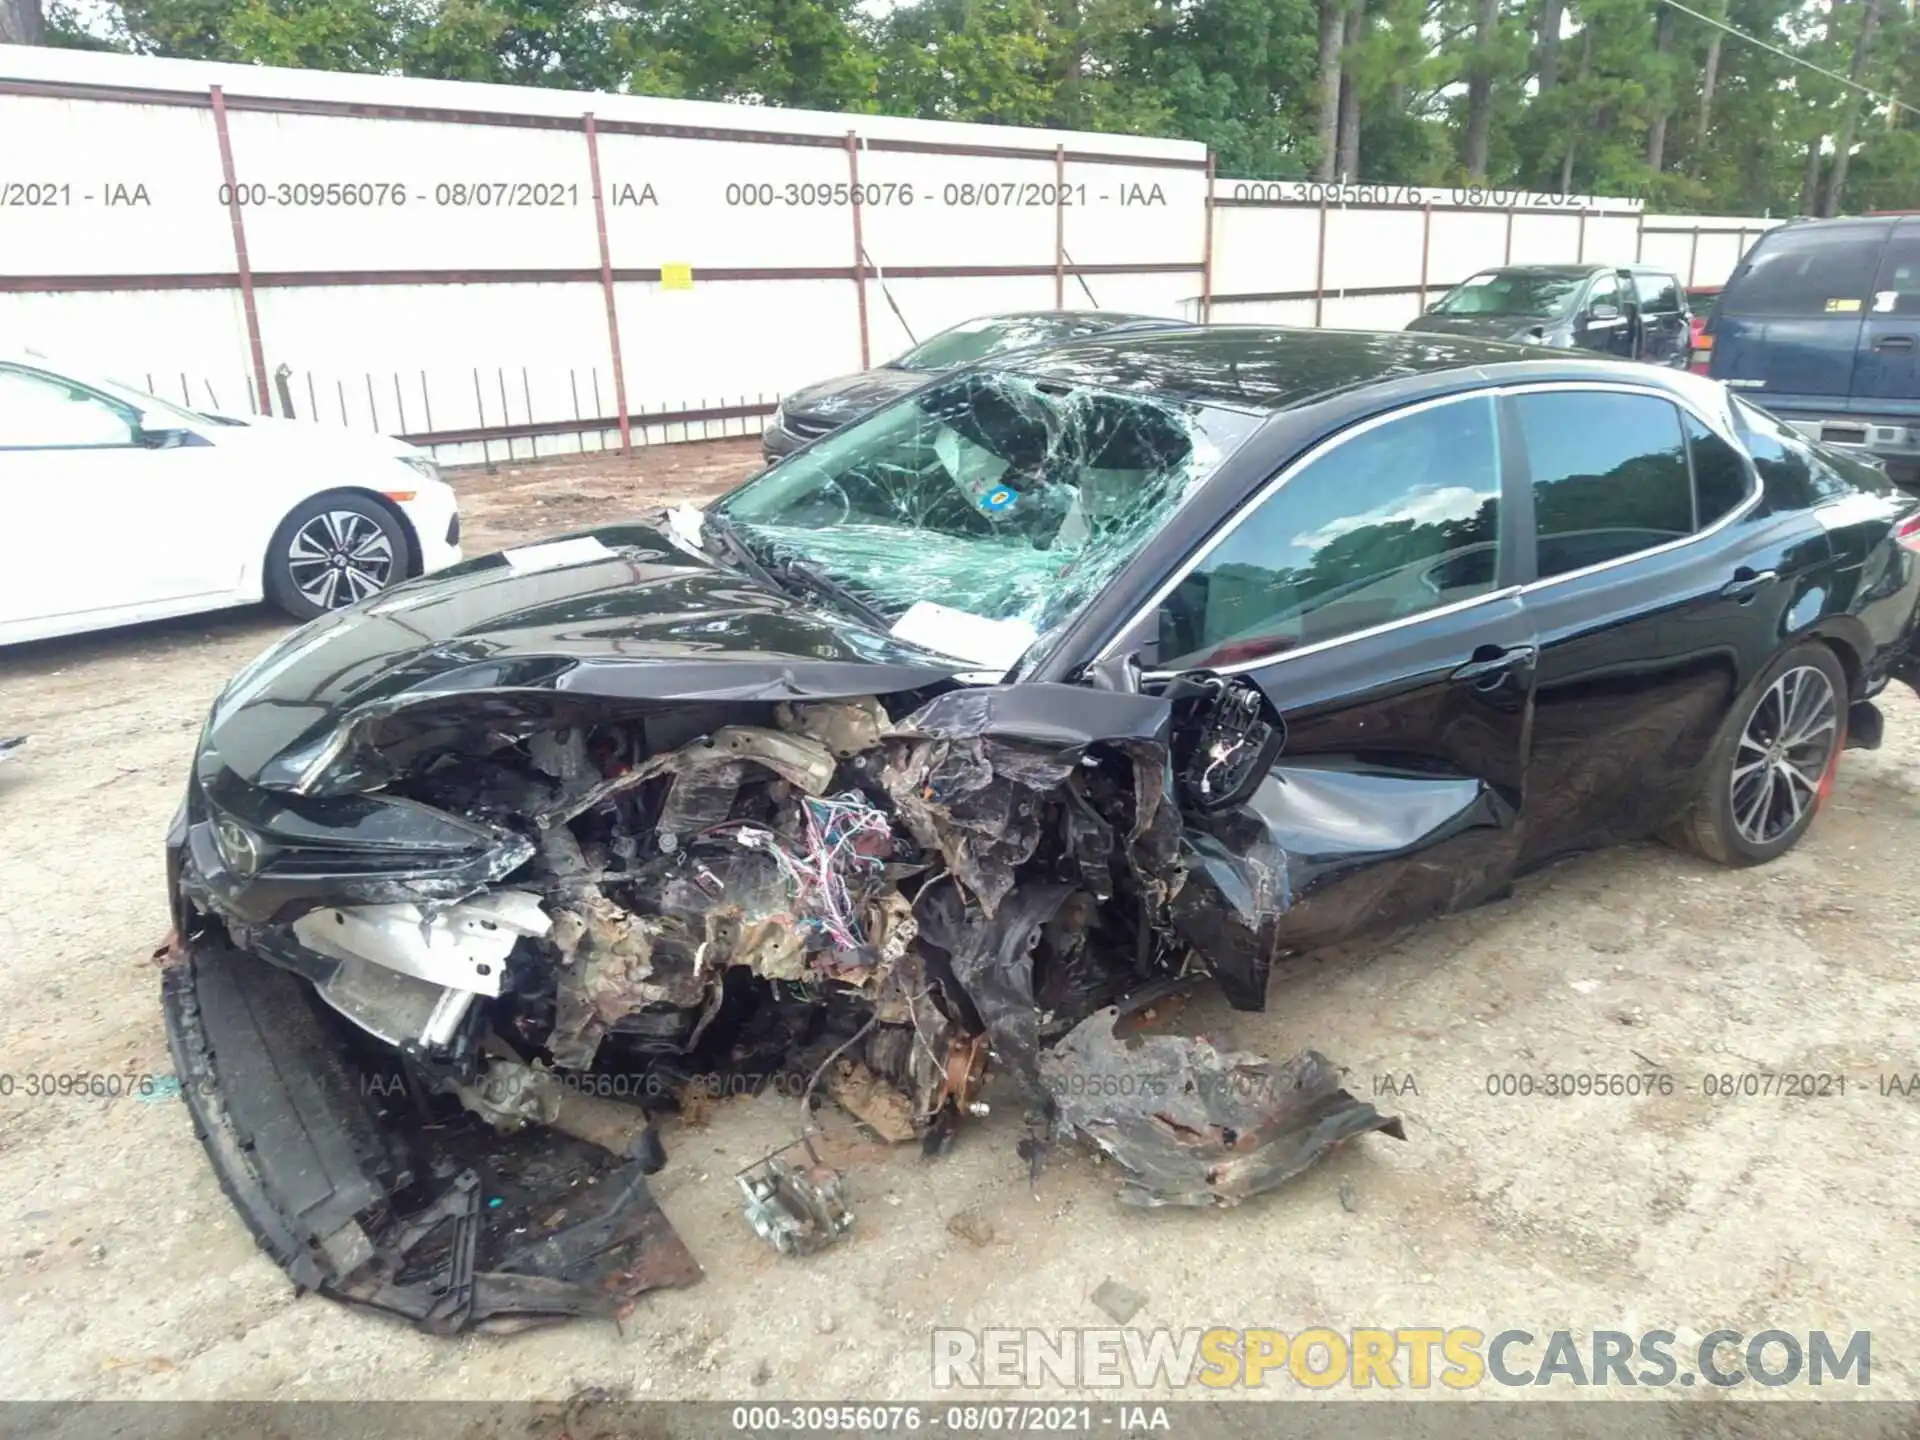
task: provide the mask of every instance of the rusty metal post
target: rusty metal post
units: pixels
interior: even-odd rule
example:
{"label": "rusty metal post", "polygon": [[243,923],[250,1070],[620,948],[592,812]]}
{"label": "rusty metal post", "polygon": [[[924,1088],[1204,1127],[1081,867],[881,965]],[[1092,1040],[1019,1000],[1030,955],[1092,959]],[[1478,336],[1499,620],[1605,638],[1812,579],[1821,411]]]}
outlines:
{"label": "rusty metal post", "polygon": [[1065,210],[1065,150],[1063,144],[1057,144],[1055,152],[1056,200],[1055,251],[1055,310],[1063,309],[1066,256],[1064,242]]}
{"label": "rusty metal post", "polygon": [[1320,329],[1323,319],[1328,205],[1323,197],[1319,204],[1318,237],[1316,260],[1316,273],[1314,293],[1315,314],[1314,325]]}
{"label": "rusty metal post", "polygon": [[870,343],[866,280],[867,271],[864,247],[858,159],[858,141],[856,132],[849,130],[845,142],[848,156],[854,255],[854,278],[856,286],[860,337],[860,361],[862,369],[870,368]]}
{"label": "rusty metal post", "polygon": [[1419,299],[1420,312],[1425,313],[1428,290],[1429,289],[1432,206],[1430,201],[1423,206],[1423,223]]}
{"label": "rusty metal post", "polygon": [[261,415],[272,415],[273,410],[257,308],[222,87],[210,86],[210,96],[228,201],[228,207],[244,315]]}
{"label": "rusty metal post", "polygon": [[583,117],[588,152],[604,302],[606,310],[616,404],[623,455],[631,456],[631,426],[629,416],[615,292],[597,141],[597,129],[594,115],[589,111]]}
{"label": "rusty metal post", "polygon": [[1216,158],[1209,148],[1207,160],[1207,179],[1204,214],[1202,270],[1202,293],[1199,318],[1202,324],[1211,323],[1213,281]]}

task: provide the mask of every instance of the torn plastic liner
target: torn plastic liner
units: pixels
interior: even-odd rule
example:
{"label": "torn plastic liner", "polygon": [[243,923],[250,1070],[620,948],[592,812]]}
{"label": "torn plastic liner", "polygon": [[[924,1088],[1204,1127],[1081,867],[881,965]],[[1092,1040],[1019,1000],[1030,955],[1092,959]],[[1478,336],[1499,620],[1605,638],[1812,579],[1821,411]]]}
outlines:
{"label": "torn plastic liner", "polygon": [[1057,1109],[1059,1129],[1091,1142],[1119,1163],[1124,1172],[1119,1198],[1134,1206],[1231,1206],[1283,1184],[1353,1137],[1375,1130],[1405,1140],[1403,1124],[1342,1089],[1338,1069],[1319,1052],[1307,1051],[1279,1064],[1250,1053],[1219,1051],[1205,1039],[1167,1036],[1119,1037],[1115,1028],[1121,1011],[1112,1006],[1087,1018],[1039,1060],[1040,1073]]}

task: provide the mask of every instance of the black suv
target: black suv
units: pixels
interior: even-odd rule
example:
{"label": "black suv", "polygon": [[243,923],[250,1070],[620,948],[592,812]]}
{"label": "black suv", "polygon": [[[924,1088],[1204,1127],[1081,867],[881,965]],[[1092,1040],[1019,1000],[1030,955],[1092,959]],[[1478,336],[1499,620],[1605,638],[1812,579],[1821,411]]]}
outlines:
{"label": "black suv", "polygon": [[1709,374],[1822,443],[1875,457],[1908,489],[1920,481],[1920,215],[1871,215],[1856,218],[1790,221],[1760,236],[1726,283],[1702,336]]}
{"label": "black suv", "polygon": [[1449,291],[1407,326],[1407,330],[1484,337],[1549,347],[1585,349],[1682,368],[1689,355],[1689,311],[1683,287],[1672,272],[1640,266],[1574,265],[1514,265],[1485,270]]}

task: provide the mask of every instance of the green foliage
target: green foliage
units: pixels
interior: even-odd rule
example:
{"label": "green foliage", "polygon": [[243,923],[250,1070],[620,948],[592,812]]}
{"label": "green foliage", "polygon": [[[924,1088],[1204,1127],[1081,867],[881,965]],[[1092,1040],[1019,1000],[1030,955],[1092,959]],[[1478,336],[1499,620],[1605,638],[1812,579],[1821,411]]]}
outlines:
{"label": "green foliage", "polygon": [[[1213,149],[1223,176],[1300,178],[1318,162],[1318,0],[905,0],[889,9],[866,0],[108,0],[103,9],[49,0],[47,43],[191,58],[690,97],[815,109],[1194,138]],[[1653,209],[1794,214],[1816,155],[1815,181],[1831,174],[1849,88],[1734,36],[1723,36],[1706,128],[1699,123],[1712,26],[1673,11],[1666,53],[1658,51],[1662,0],[1498,0],[1487,32],[1480,0],[1368,0],[1363,23],[1340,57],[1343,75],[1360,99],[1360,174],[1369,181],[1434,185],[1462,180],[1468,76],[1490,72],[1488,181],[1497,186],[1644,197]],[[1884,0],[1872,46],[1856,55],[1867,0],[1689,0],[1693,7],[1843,76],[1859,60],[1863,85],[1920,103],[1920,24],[1901,0]],[[1885,104],[1859,102],[1843,208],[1908,208],[1920,204],[1920,133],[1905,114],[1890,128]],[[1540,30],[1544,13],[1562,14],[1556,85],[1542,85]],[[1649,136],[1665,116],[1659,168],[1649,164]]]}

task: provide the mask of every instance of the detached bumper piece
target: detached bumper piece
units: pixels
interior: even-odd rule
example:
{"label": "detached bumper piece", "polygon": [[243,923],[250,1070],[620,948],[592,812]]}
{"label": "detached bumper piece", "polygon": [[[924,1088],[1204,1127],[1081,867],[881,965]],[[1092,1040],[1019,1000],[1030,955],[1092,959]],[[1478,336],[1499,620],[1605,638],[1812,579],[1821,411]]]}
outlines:
{"label": "detached bumper piece", "polygon": [[649,1289],[693,1283],[702,1272],[651,1197],[642,1163],[548,1130],[505,1136],[457,1112],[451,1118],[427,1109],[388,1056],[365,1067],[298,977],[220,944],[193,945],[164,972],[163,1001],[170,1048],[197,1131],[226,1192],[262,1246],[300,1288],[401,1316],[429,1333],[515,1330],[574,1317],[622,1318]]}

